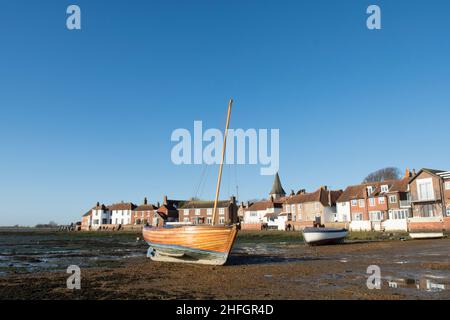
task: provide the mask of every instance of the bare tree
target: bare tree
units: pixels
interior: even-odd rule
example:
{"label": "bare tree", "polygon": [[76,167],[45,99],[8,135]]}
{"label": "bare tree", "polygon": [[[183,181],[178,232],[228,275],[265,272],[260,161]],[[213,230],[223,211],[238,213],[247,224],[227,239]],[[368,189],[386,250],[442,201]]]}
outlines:
{"label": "bare tree", "polygon": [[401,177],[401,170],[395,167],[387,167],[382,169],[381,169],[369,174],[363,181],[363,183],[378,182],[387,180],[391,180],[400,179]]}

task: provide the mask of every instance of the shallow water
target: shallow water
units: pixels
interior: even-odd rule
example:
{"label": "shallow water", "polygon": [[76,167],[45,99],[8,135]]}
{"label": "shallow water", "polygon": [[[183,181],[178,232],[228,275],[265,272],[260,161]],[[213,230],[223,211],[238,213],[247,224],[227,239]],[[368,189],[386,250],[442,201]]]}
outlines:
{"label": "shallow water", "polygon": [[121,235],[119,242],[116,236],[101,235],[97,236],[66,233],[34,233],[28,232],[24,233],[2,232],[0,235],[0,276],[4,276],[11,273],[24,273],[46,271],[66,270],[69,265],[77,265],[81,267],[95,267],[101,265],[115,264],[127,258],[144,255],[146,248],[146,244],[141,241],[137,241],[135,235]]}

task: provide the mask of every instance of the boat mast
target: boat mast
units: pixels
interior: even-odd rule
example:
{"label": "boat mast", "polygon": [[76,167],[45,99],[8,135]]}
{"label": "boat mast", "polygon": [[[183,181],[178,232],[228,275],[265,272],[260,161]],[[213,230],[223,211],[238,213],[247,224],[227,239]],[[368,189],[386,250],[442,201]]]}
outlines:
{"label": "boat mast", "polygon": [[224,136],[224,140],[222,152],[222,156],[220,165],[218,178],[217,182],[215,199],[214,206],[212,221],[212,225],[215,225],[216,223],[217,210],[218,200],[220,192],[220,188],[223,169],[223,165],[225,157],[227,139],[228,131],[229,126],[233,100],[230,98],[228,106],[228,109],[226,125]]}

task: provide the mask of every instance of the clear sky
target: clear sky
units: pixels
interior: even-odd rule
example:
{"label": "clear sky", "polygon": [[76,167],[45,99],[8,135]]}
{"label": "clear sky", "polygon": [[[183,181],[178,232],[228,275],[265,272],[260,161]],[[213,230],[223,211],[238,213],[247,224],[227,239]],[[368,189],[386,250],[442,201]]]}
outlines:
{"label": "clear sky", "polygon": [[[98,201],[106,204],[123,200],[141,203],[145,195],[153,202],[160,201],[165,193],[172,198],[213,197],[217,166],[174,166],[170,157],[172,131],[178,128],[192,129],[194,120],[203,120],[205,127],[221,129],[224,125],[227,101],[231,95],[236,101],[231,126],[235,128],[280,128],[280,176],[286,190],[305,188],[311,191],[322,185],[339,188],[358,183],[370,172],[385,166],[450,169],[450,127],[450,1],[364,1],[360,0],[296,1],[227,0],[153,1],[48,0],[44,1],[0,1],[0,225],[47,223],[50,219],[63,224],[77,219]],[[267,197],[274,177],[259,175],[259,166],[225,166],[222,198],[230,197],[238,183],[240,200]],[[80,5],[82,12],[82,31],[69,31],[66,27],[66,7],[71,4]],[[371,4],[381,5],[383,30],[371,31],[366,28],[366,9]],[[205,170],[205,185],[196,190]]]}

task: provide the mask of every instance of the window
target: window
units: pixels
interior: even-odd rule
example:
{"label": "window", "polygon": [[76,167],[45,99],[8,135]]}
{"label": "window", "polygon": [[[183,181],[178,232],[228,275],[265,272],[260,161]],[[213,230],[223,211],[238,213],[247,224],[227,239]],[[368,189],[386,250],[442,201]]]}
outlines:
{"label": "window", "polygon": [[396,195],[393,195],[389,196],[389,203],[390,203],[392,204],[397,203],[397,197]]}
{"label": "window", "polygon": [[98,225],[99,224],[99,220],[98,219],[94,219],[93,222],[94,225]]}
{"label": "window", "polygon": [[102,219],[102,224],[107,224],[107,222],[108,224],[107,219]]}
{"label": "window", "polygon": [[383,220],[383,213],[380,211],[373,211],[369,212],[369,217],[371,221],[379,221]]}
{"label": "window", "polygon": [[212,224],[212,218],[208,217],[207,220],[207,224]]}
{"label": "window", "polygon": [[420,213],[421,217],[434,217],[435,215],[434,206],[430,204],[427,204],[420,207]]}
{"label": "window", "polygon": [[219,219],[219,224],[225,224],[225,218],[221,217]]}
{"label": "window", "polygon": [[291,206],[290,205],[286,205],[286,209],[285,207],[287,213],[290,213],[291,211]]}
{"label": "window", "polygon": [[220,208],[219,211],[219,215],[225,215],[225,208]]}
{"label": "window", "polygon": [[417,184],[418,200],[421,201],[434,200],[434,192],[433,188],[432,179],[430,178],[426,178],[428,179],[419,179],[417,180]]}
{"label": "window", "polygon": [[190,211],[189,209],[184,209],[184,211],[183,211],[185,216],[188,215],[189,215]]}
{"label": "window", "polygon": [[450,217],[450,204],[448,207],[447,205],[446,212],[446,216],[449,217]]}
{"label": "window", "polygon": [[351,206],[356,206],[357,204],[357,200],[352,200],[351,202]]}
{"label": "window", "polygon": [[250,214],[251,217],[256,217],[257,216],[257,212],[253,211],[251,211]]}
{"label": "window", "polygon": [[383,197],[379,197],[378,200],[379,204],[384,204],[385,202],[385,198]]}
{"label": "window", "polygon": [[199,209],[195,209],[195,215],[198,216],[201,214],[201,210]]}
{"label": "window", "polygon": [[212,215],[213,211],[213,209],[212,208],[208,208],[207,211],[207,215]]}
{"label": "window", "polygon": [[362,213],[353,213],[353,220],[356,221],[361,221],[363,220],[363,216]]}
{"label": "window", "polygon": [[409,217],[409,211],[405,209],[401,209],[403,210],[390,210],[389,213],[389,218],[393,220],[398,220],[405,219]]}
{"label": "window", "polygon": [[375,199],[373,198],[369,198],[369,205],[371,206],[375,206]]}
{"label": "window", "polygon": [[360,199],[359,202],[359,207],[361,207],[361,208],[365,207],[365,204],[364,199]]}
{"label": "window", "polygon": [[388,185],[382,185],[381,188],[381,192],[388,192],[389,188],[388,189]]}
{"label": "window", "polygon": [[183,221],[187,223],[189,222],[189,218],[187,218],[185,217]]}
{"label": "window", "polygon": [[448,182],[445,182],[445,188],[446,190],[450,190],[450,181],[446,181]]}
{"label": "window", "polygon": [[373,192],[373,187],[372,186],[368,186],[367,189],[368,195],[371,195]]}
{"label": "window", "polygon": [[302,210],[302,204],[298,204],[298,212],[301,212]]}
{"label": "window", "polygon": [[295,214],[296,212],[296,205],[294,204],[292,205],[291,206],[291,213]]}

